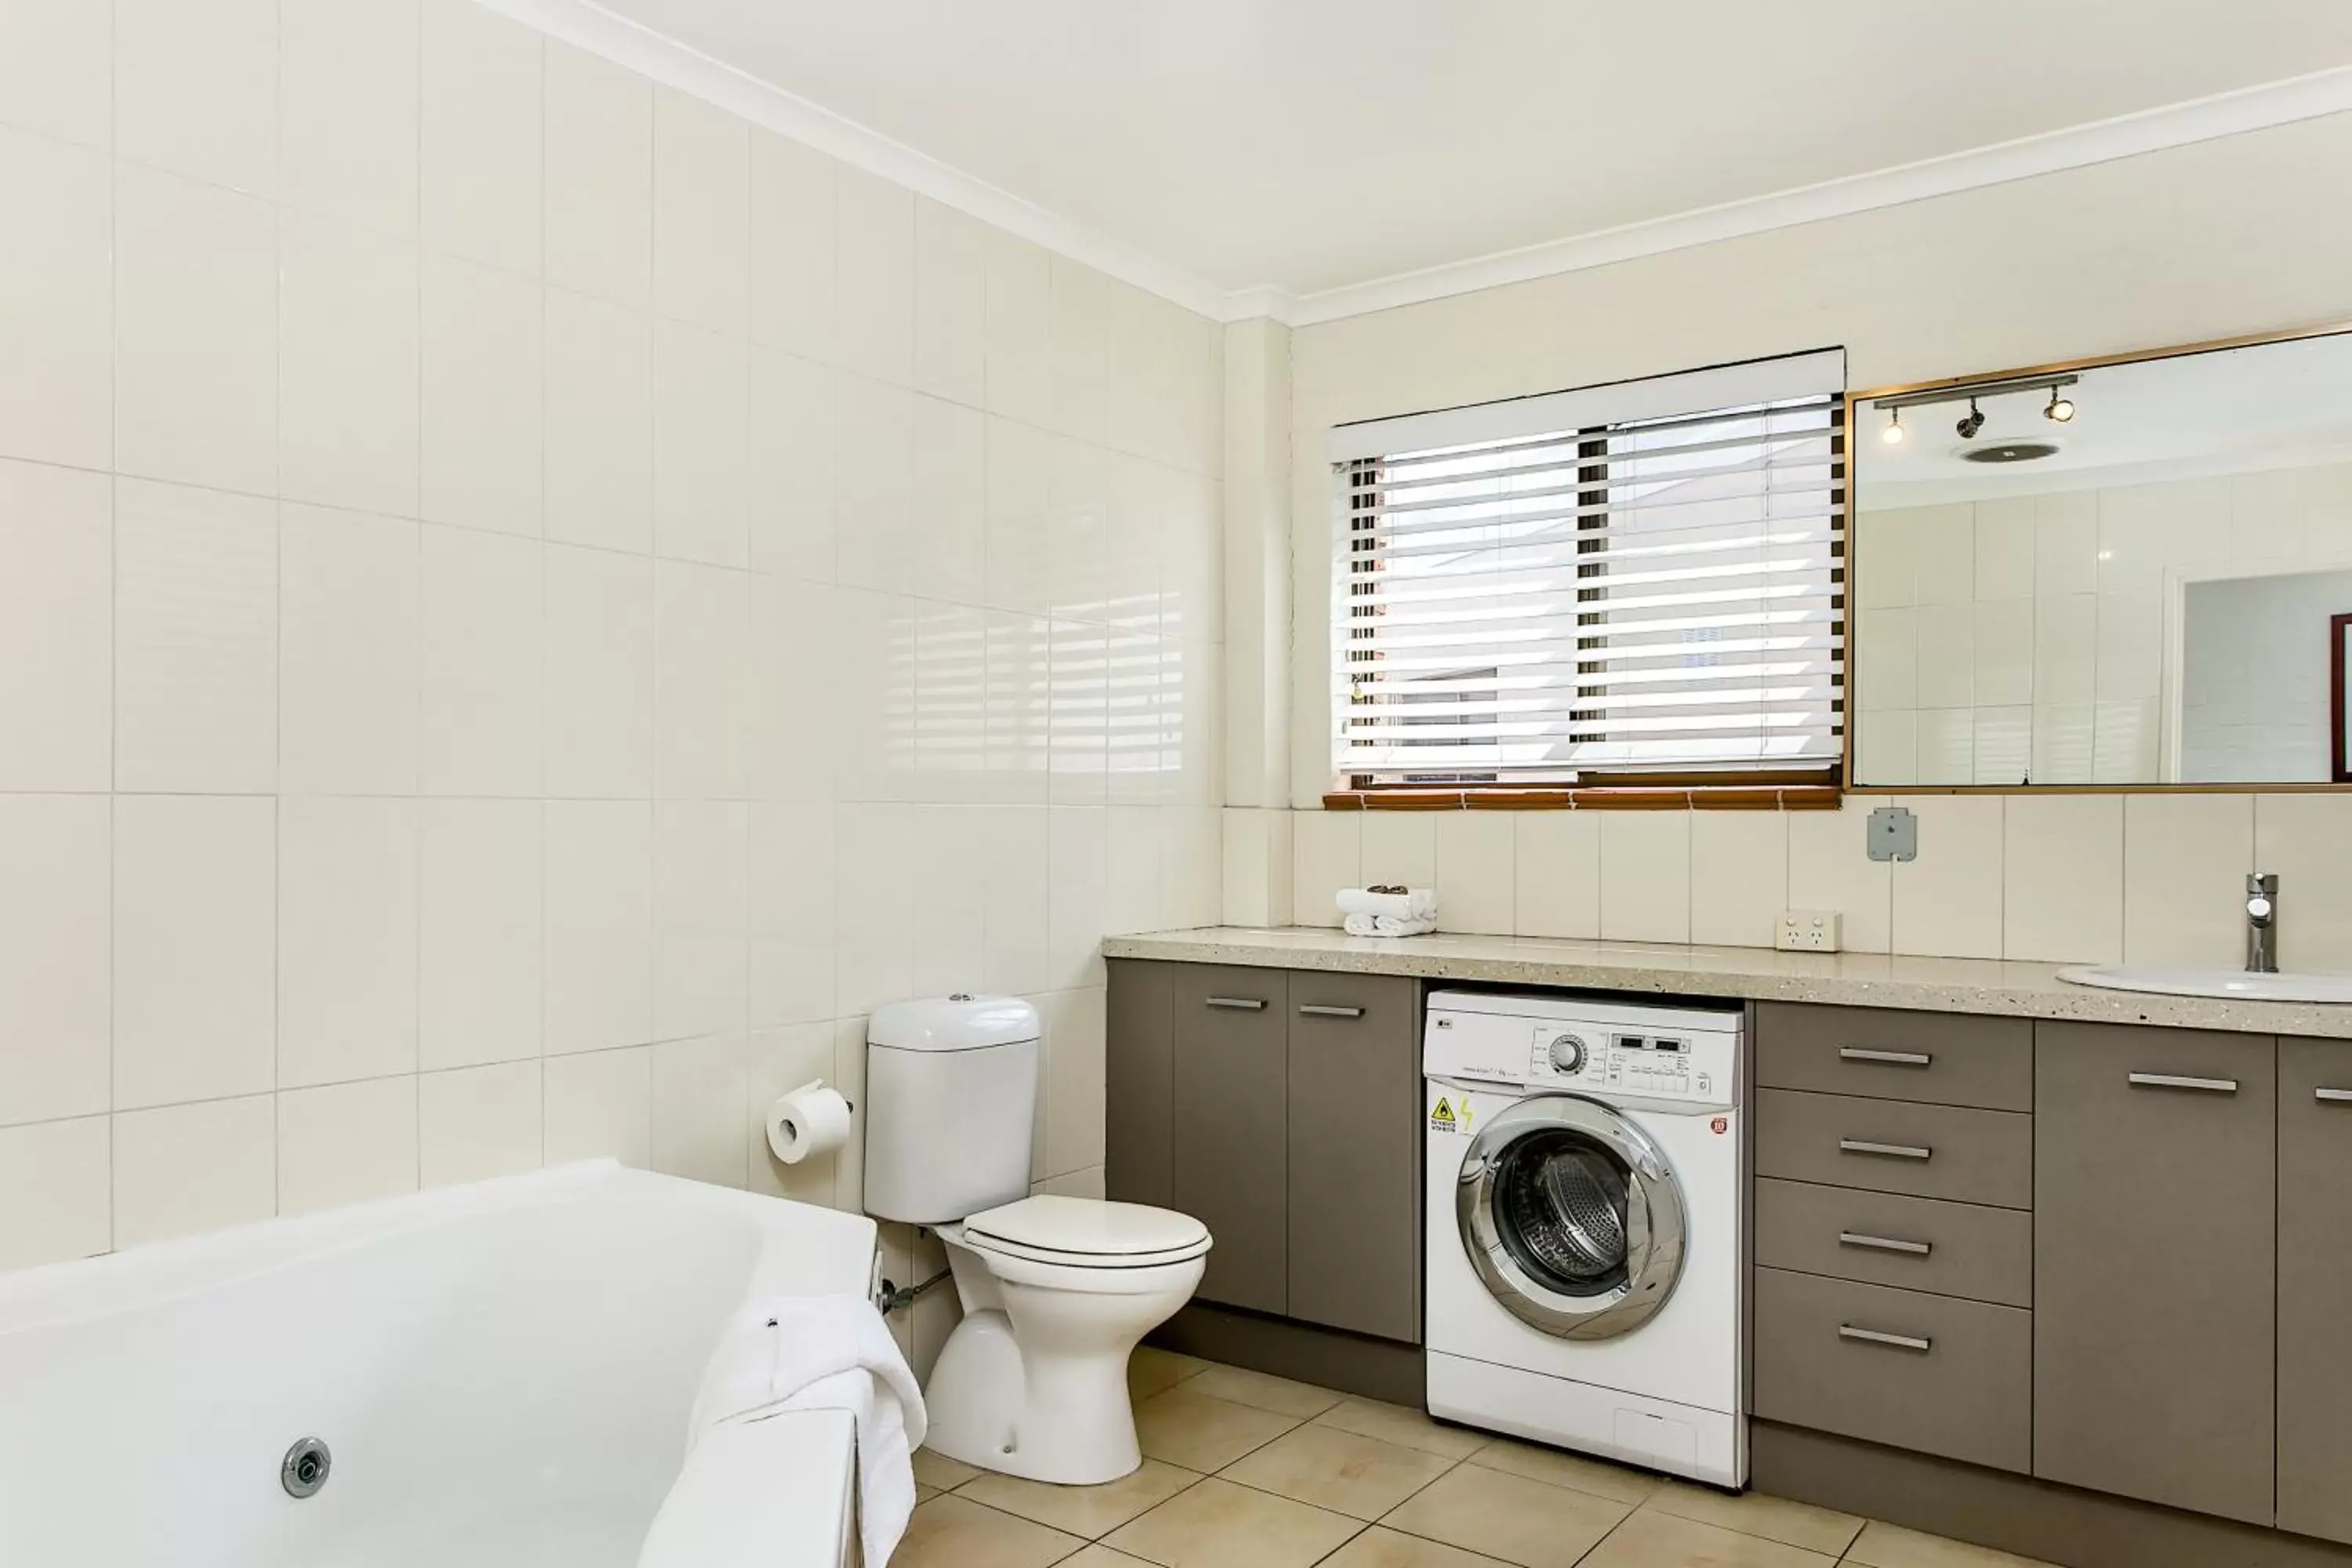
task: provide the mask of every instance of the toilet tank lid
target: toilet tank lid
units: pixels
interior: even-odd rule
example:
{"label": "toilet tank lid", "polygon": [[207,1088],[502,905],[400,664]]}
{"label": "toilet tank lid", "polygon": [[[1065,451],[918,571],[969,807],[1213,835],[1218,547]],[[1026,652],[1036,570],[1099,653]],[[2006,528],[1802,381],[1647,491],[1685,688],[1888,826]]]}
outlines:
{"label": "toilet tank lid", "polygon": [[958,1051],[1036,1040],[1042,1033],[1037,1011],[1029,1002],[1014,996],[979,996],[961,994],[889,1003],[877,1008],[869,1017],[868,1043],[898,1049],[929,1051]]}

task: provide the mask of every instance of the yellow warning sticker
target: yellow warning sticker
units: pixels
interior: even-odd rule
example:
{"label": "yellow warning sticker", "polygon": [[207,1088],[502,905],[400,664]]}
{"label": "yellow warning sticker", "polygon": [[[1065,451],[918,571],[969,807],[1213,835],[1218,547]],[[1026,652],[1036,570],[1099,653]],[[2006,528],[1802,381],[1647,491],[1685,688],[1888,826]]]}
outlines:
{"label": "yellow warning sticker", "polygon": [[[1451,1132],[1458,1130],[1460,1122],[1454,1109],[1447,1099],[1441,1097],[1430,1113],[1430,1125],[1433,1130]],[[1462,1108],[1465,1120],[1469,1108],[1466,1101]]]}

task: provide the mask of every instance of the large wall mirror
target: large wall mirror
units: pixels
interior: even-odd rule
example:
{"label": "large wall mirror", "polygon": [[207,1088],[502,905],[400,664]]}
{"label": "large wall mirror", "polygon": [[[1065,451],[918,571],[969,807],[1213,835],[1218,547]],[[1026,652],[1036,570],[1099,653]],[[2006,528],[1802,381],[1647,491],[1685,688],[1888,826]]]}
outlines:
{"label": "large wall mirror", "polygon": [[2352,616],[2352,331],[2334,331],[1854,395],[1853,787],[2325,784],[2347,780],[2344,667]]}

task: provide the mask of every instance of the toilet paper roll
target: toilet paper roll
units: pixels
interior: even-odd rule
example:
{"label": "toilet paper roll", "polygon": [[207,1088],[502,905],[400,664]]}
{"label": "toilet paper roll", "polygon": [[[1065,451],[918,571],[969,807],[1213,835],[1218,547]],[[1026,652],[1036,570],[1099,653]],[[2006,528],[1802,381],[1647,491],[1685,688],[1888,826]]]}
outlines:
{"label": "toilet paper roll", "polygon": [[812,1154],[837,1150],[846,1142],[851,1128],[851,1107],[842,1095],[818,1079],[781,1096],[768,1109],[765,1119],[768,1142],[777,1158],[788,1164],[799,1163]]}

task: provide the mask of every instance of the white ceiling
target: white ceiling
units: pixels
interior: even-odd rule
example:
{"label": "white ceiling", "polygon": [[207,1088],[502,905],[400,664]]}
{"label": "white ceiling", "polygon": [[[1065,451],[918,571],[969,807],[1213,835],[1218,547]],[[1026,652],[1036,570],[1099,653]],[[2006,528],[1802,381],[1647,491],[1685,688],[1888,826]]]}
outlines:
{"label": "white ceiling", "polygon": [[2320,0],[1810,0],[1594,4],[1591,0],[1192,0],[1160,5],[1112,0],[601,0],[606,9],[1225,293],[1263,288],[1297,297],[1871,174],[2352,64],[2352,5]]}

